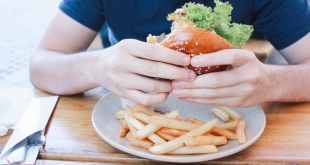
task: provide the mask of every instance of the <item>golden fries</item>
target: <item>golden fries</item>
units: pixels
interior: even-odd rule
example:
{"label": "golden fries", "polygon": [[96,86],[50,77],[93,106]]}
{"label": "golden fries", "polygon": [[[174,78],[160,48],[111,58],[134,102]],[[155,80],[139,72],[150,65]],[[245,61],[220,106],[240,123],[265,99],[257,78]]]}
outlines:
{"label": "golden fries", "polygon": [[[137,135],[139,140],[143,139],[151,134],[155,132],[161,128],[163,127],[153,124],[148,124],[148,125],[141,129],[137,131]],[[169,118],[177,118],[179,115],[178,110],[173,110],[175,111],[171,111],[171,112],[164,115],[165,116]]]}
{"label": "golden fries", "polygon": [[197,136],[195,137],[189,137],[185,139],[184,144],[187,146],[192,146],[209,145],[222,145],[227,144],[227,140],[225,136]]}
{"label": "golden fries", "polygon": [[166,134],[162,132],[157,131],[156,134],[162,138],[168,141],[175,139],[176,137]]}
{"label": "golden fries", "polygon": [[220,109],[214,108],[212,108],[211,112],[219,118],[224,122],[228,122],[229,121],[229,117],[225,112]]}
{"label": "golden fries", "polygon": [[119,137],[124,137],[126,135],[127,131],[123,126],[122,122],[123,124],[123,119],[120,119],[120,121],[121,125],[120,123]]}
{"label": "golden fries", "polygon": [[214,119],[210,121],[205,123],[206,124],[201,125],[187,133],[183,135],[168,142],[158,145],[149,148],[149,150],[154,154],[164,154],[171,151],[181,147],[182,146],[185,139],[186,138],[190,136],[197,136],[201,135],[214,127],[214,126],[218,121],[218,119]]}
{"label": "golden fries", "polygon": [[215,125],[219,128],[220,128],[232,131],[235,130],[236,126],[237,127],[239,120],[235,120],[233,121],[221,124]]}
{"label": "golden fries", "polygon": [[[133,109],[127,105],[125,110],[121,109],[113,116],[120,121],[119,137],[126,137],[130,145],[142,148],[147,149],[154,154],[176,154],[180,155],[185,154],[208,154],[218,152],[217,146],[227,144],[229,140],[238,140],[239,144],[243,144],[246,143],[245,132],[246,123],[239,114],[227,107],[220,107],[219,109],[213,108],[212,111],[218,118],[206,122],[193,118],[188,118],[183,121],[180,114],[177,109],[163,115],[155,112],[137,103]],[[217,124],[219,118],[226,123],[221,124]],[[234,120],[229,122],[229,119]]]}
{"label": "golden fries", "polygon": [[216,127],[212,128],[212,134],[216,134],[221,136],[225,136],[227,139],[231,140],[235,140],[237,139],[237,135],[234,133],[230,131],[223,129],[219,128],[215,126]]}
{"label": "golden fries", "polygon": [[241,119],[238,124],[237,127],[236,132],[238,139],[239,144],[243,144],[246,143],[245,132],[246,123],[244,119]]}
{"label": "golden fries", "polygon": [[131,132],[128,132],[126,136],[127,140],[128,140],[130,145],[135,146],[141,148],[148,149],[154,145],[155,144],[148,140],[140,140],[136,139],[132,136]]}
{"label": "golden fries", "polygon": [[153,115],[157,116],[156,115],[158,116],[159,114],[148,108],[140,104],[136,104],[133,109],[136,111],[142,112],[151,116]]}
{"label": "golden fries", "polygon": [[189,154],[205,154],[214,153],[218,152],[218,150],[216,146],[214,145],[202,145],[200,146],[195,146],[189,147],[187,146],[181,147],[175,150],[169,152],[166,154],[176,154],[180,155]]}
{"label": "golden fries", "polygon": [[220,109],[226,113],[232,120],[238,120],[242,118],[240,115],[233,110],[227,107],[221,106],[223,107],[219,107],[219,109]]}
{"label": "golden fries", "polygon": [[158,125],[164,127],[177,129],[182,130],[188,131],[193,130],[193,129],[198,127],[200,125],[196,124],[187,122],[178,120],[177,119],[173,119],[162,116],[150,116],[148,122],[148,123]]}
{"label": "golden fries", "polygon": [[124,119],[125,117],[125,115],[126,111],[124,110],[120,110],[115,114],[114,118],[117,119]]}
{"label": "golden fries", "polygon": [[167,128],[163,128],[158,131],[156,132],[161,132],[172,136],[177,137],[181,136],[187,133],[187,131],[184,131],[176,129]]}

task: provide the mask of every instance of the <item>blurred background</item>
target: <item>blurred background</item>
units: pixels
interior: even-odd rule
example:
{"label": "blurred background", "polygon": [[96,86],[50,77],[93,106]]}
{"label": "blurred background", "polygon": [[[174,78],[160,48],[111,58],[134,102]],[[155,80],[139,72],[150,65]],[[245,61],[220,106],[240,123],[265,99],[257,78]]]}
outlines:
{"label": "blurred background", "polygon": [[[61,0],[0,0],[0,87],[34,88],[30,82],[28,69],[29,58],[32,52],[39,40],[44,30],[44,29],[53,13],[57,8]],[[275,51],[270,51],[270,45],[264,43],[262,44],[254,44],[256,50],[266,52],[269,54],[267,59],[268,63],[279,64],[286,64],[286,61]],[[91,46],[90,50],[101,48],[101,41],[99,37],[97,37]],[[269,49],[266,51],[263,49]]]}

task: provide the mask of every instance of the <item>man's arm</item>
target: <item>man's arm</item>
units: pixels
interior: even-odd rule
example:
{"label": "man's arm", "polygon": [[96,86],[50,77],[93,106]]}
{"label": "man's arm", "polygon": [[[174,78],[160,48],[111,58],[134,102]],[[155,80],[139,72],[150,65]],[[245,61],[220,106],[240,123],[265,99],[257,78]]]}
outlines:
{"label": "man's arm", "polygon": [[97,33],[86,27],[80,24],[59,10],[57,10],[52,17],[37,47],[31,57],[30,64],[30,78],[33,85],[38,88],[51,93],[66,95],[67,94],[74,94],[96,87],[96,85],[93,81],[92,74],[90,74],[92,64],[95,60],[94,53],[89,52],[78,53],[87,49],[93,40]]}

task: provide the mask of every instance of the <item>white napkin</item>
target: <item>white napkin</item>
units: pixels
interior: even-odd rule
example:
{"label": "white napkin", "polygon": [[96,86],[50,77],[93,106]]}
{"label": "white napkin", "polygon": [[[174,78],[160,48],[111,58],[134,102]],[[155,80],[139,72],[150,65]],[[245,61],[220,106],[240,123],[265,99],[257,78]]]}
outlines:
{"label": "white napkin", "polygon": [[0,98],[0,136],[5,136],[7,133],[9,127],[13,127],[16,122],[14,122],[7,117],[4,116],[10,111],[12,104],[8,99],[4,98]]}

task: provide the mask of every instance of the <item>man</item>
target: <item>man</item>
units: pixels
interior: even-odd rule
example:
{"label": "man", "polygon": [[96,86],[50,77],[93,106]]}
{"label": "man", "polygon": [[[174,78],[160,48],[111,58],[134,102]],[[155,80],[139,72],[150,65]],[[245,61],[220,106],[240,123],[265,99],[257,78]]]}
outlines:
{"label": "man", "polygon": [[[251,1],[229,0],[234,8],[232,12],[232,21],[237,23],[252,24],[254,28],[275,46],[291,65],[285,66],[276,66],[263,64],[257,60],[253,52],[242,50],[225,50],[214,53],[194,57],[191,61],[187,55],[156,45],[148,44],[143,42],[148,34],[160,34],[164,32],[169,33],[171,22],[166,21],[166,15],[187,2],[183,0],[175,1],[146,1],[142,0],[132,1],[112,0],[114,1],[102,0],[85,1],[79,0],[64,0],[51,19],[30,61],[30,70],[31,80],[34,86],[48,92],[63,95],[75,94],[99,86],[103,86],[116,95],[147,105],[158,104],[164,102],[170,92],[181,99],[186,101],[204,104],[221,105],[236,107],[244,107],[270,101],[286,101],[290,102],[305,101],[310,101],[310,89],[308,85],[310,81],[310,23],[310,8],[308,0],[271,0]],[[109,36],[112,46],[107,49],[85,52],[105,21],[108,26]],[[191,64],[196,67],[230,64],[234,66],[232,70],[201,75],[197,76],[194,72],[174,65],[186,65]],[[207,6],[214,6],[213,1],[196,0],[197,3],[203,3]],[[151,79],[147,77],[157,77],[167,79],[173,79],[173,81]],[[156,92],[158,94],[147,94],[141,91]]]}

